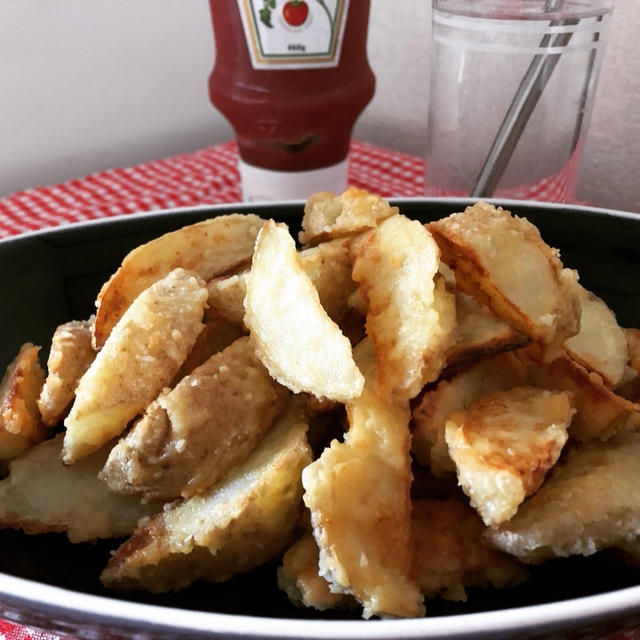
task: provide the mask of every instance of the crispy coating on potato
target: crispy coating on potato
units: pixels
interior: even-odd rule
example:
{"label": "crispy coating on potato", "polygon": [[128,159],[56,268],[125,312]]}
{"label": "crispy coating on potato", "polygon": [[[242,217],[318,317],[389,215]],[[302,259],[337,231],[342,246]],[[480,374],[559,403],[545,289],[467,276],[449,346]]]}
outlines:
{"label": "crispy coating on potato", "polygon": [[372,391],[375,378],[375,354],[372,344],[367,340],[356,347],[356,358],[368,381],[361,396],[347,405],[349,428],[343,442],[333,441],[317,460],[303,470],[304,502],[310,510],[314,537],[320,550],[319,562],[320,574],[331,584],[331,591],[353,595],[363,607],[363,616],[417,616],[423,613],[422,597],[411,575],[410,493],[411,475],[409,451],[410,444],[408,403],[394,405],[384,401]]}
{"label": "crispy coating on potato", "polygon": [[273,380],[255,355],[254,347],[248,337],[243,337],[202,364],[170,390],[165,390],[147,408],[144,415],[112,449],[100,477],[115,491],[142,497],[168,500],[182,496],[186,498],[203,492],[227,474],[234,467],[246,460],[284,405],[290,393]]}
{"label": "crispy coating on potato", "polygon": [[571,395],[565,392],[553,392],[530,387],[516,387],[509,390],[483,396],[466,411],[452,414],[447,420],[445,428],[445,439],[456,468],[459,482],[474,507],[487,526],[494,526],[510,519],[516,512],[520,504],[541,485],[547,472],[556,462],[568,437],[567,430],[574,412]]}
{"label": "crispy coating on potato", "polygon": [[447,350],[455,343],[455,297],[447,291],[442,280],[435,278],[438,269],[440,252],[436,243],[424,226],[401,215],[396,215],[386,219],[373,230],[361,235],[352,242],[353,279],[357,281],[367,304],[366,332],[376,348],[377,369],[376,392],[388,400],[402,401],[416,396],[424,384],[437,378],[445,363]]}
{"label": "crispy coating on potato", "polygon": [[466,588],[490,586],[499,589],[515,586],[527,578],[528,573],[524,565],[514,558],[491,547],[484,536],[486,528],[474,510],[459,500],[453,498],[445,500],[414,499],[411,521],[414,544],[414,571],[421,590],[427,599],[439,597],[449,600],[467,601]]}
{"label": "crispy coating on potato", "polygon": [[43,423],[51,427],[60,423],[67,413],[73,401],[78,382],[95,358],[96,353],[92,345],[92,334],[93,318],[82,321],[71,321],[58,326],[53,335],[49,356],[47,362],[47,375],[37,403],[41,414]]}
{"label": "crispy coating on potato", "polygon": [[258,235],[245,297],[245,322],[256,345],[256,353],[274,378],[296,393],[307,392],[321,398],[346,401],[359,395],[365,381],[353,360],[351,344],[327,314],[320,302],[318,292],[300,264],[294,241],[285,225],[270,221],[266,223]]}
{"label": "crispy coating on potato", "polygon": [[142,292],[124,314],[78,385],[74,403],[65,421],[66,429],[63,450],[63,461],[72,463],[95,450],[123,431],[129,421],[139,414],[173,378],[184,361],[203,327],[202,318],[207,299],[207,290],[204,282],[192,273],[178,268]]}
{"label": "crispy coating on potato", "polygon": [[37,400],[44,382],[44,372],[38,361],[39,347],[26,342],[7,368],[0,383],[0,461],[11,460],[42,440],[46,437],[47,431],[43,427],[37,404]]}
{"label": "crispy coating on potato", "polygon": [[445,427],[446,421],[452,413],[470,408],[478,399],[486,394],[508,389],[525,383],[525,369],[521,362],[510,353],[504,353],[479,362],[448,379],[441,379],[434,388],[427,388],[423,393],[413,411],[413,453],[421,464],[430,466],[432,472],[439,476],[455,470],[445,440]]}
{"label": "crispy coating on potato", "polygon": [[341,593],[335,593],[330,590],[329,584],[319,573],[319,550],[312,533],[307,530],[287,551],[283,557],[282,563],[277,572],[278,587],[285,592],[291,602],[297,606],[311,607],[321,611],[340,608],[353,607],[357,604],[351,596]]}
{"label": "crispy coating on potato", "polygon": [[311,245],[319,242],[355,234],[373,228],[382,220],[398,213],[398,208],[390,206],[388,202],[379,196],[354,187],[350,187],[340,195],[329,192],[318,192],[309,197],[305,205],[301,231],[298,238],[302,245]]}
{"label": "crispy coating on potato", "polygon": [[302,468],[311,461],[311,453],[306,440],[306,424],[299,403],[294,403],[280,417],[248,459],[219,484],[213,487],[205,494],[193,497],[149,519],[114,553],[101,575],[102,582],[108,587],[126,590],[143,589],[156,593],[179,589],[198,579],[220,582],[250,570],[273,558],[290,544],[293,532],[300,517],[302,489],[300,478]]}
{"label": "crispy coating on potato", "polygon": [[576,282],[574,285],[577,290],[581,308],[580,332],[566,340],[564,347],[571,357],[590,371],[594,372],[600,375],[607,386],[614,389],[622,380],[626,370],[628,359],[628,348],[625,332],[618,324],[614,313],[603,300]]}
{"label": "crispy coating on potato", "polygon": [[264,220],[252,214],[231,214],[196,223],[165,234],[132,250],[124,259],[120,267],[103,286],[96,300],[97,310],[93,332],[94,347],[102,347],[112,329],[132,302],[140,293],[175,269],[180,268],[192,271],[206,281],[229,271],[250,260],[256,236]]}
{"label": "crispy coating on potato", "polygon": [[539,490],[523,504],[513,518],[496,529],[488,530],[486,534],[493,545],[527,562],[536,563],[558,556],[589,555],[599,550],[640,536],[640,493],[637,489],[640,482],[640,434],[634,433],[602,442],[594,441],[578,445],[572,449],[566,459],[556,467]]}
{"label": "crispy coating on potato", "polygon": [[[441,598],[458,601],[467,601],[465,588],[490,586],[502,589],[518,585],[529,576],[525,565],[509,555],[492,548],[484,536],[486,527],[472,508],[457,499],[436,500],[421,498],[412,501],[411,525],[413,544],[413,571],[421,591],[427,599]],[[319,610],[351,608],[356,605],[352,596],[331,591],[328,583],[319,573],[319,549],[312,534],[306,531],[287,551],[278,570],[278,585],[296,606],[312,607]]]}
{"label": "crispy coating on potato", "polygon": [[528,221],[500,208],[480,202],[462,212],[427,224],[442,250],[443,259],[455,272],[457,286],[490,306],[498,316],[542,346],[549,359],[558,353],[566,339],[578,333],[580,320],[580,304],[575,291],[576,273],[563,267],[557,252],[543,241],[537,228]]}
{"label": "crispy coating on potato", "polygon": [[35,446],[11,463],[9,476],[0,482],[0,526],[21,529],[27,533],[65,532],[72,543],[92,541],[98,538],[113,538],[128,535],[135,530],[140,519],[158,511],[162,507],[157,503],[140,504],[138,500],[118,495],[110,491],[96,476],[105,461],[110,444],[71,466],[65,466],[60,460],[63,434],[58,435]]}

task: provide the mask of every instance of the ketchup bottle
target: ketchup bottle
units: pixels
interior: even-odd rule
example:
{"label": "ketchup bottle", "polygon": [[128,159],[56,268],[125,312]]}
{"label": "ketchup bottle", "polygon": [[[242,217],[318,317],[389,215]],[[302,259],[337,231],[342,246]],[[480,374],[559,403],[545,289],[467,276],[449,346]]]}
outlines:
{"label": "ketchup bottle", "polygon": [[375,79],[368,62],[366,47],[370,0],[209,0],[216,47],[216,59],[209,81],[209,94],[212,103],[230,122],[235,132],[240,156],[239,166],[244,200],[250,201],[304,198],[317,191],[342,192],[346,187],[347,153],[354,123],[374,94]]}

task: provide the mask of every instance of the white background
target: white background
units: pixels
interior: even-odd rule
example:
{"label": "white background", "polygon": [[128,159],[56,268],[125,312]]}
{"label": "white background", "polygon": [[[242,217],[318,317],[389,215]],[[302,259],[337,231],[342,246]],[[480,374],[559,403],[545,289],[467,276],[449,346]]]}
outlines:
{"label": "white background", "polygon": [[[173,154],[192,150],[232,138],[231,128],[207,101],[207,78],[214,60],[214,44],[206,0],[0,0],[0,197],[28,187],[50,184],[104,169],[130,165]],[[578,195],[596,205],[640,211],[640,49],[636,43],[640,28],[640,1],[617,0],[598,90],[579,187]],[[356,138],[418,155],[424,154],[427,114],[429,3],[424,0],[372,0],[369,46],[370,63],[377,77],[376,95],[361,117],[355,131]]]}

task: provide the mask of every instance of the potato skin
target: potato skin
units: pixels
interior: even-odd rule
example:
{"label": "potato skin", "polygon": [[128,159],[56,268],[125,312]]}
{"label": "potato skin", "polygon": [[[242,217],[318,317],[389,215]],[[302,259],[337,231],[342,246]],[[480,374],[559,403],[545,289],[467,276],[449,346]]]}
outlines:
{"label": "potato skin", "polygon": [[227,474],[232,468],[246,459],[283,407],[290,393],[273,380],[255,355],[253,345],[248,337],[243,337],[213,356],[178,383],[174,389],[163,392],[149,407],[127,435],[118,442],[112,450],[100,476],[114,491],[150,498],[169,500],[180,497],[187,498],[204,491]]}

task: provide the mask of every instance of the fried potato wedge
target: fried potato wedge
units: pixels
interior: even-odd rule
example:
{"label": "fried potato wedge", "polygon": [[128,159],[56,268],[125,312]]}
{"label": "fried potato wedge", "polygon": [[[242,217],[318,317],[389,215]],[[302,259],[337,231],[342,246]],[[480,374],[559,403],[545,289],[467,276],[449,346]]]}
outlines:
{"label": "fried potato wedge", "polygon": [[600,375],[607,386],[613,389],[621,382],[625,374],[629,357],[625,331],[618,325],[615,315],[605,302],[578,283],[575,282],[581,307],[581,319],[579,332],[574,336],[566,340],[564,347],[573,359],[589,370]]}
{"label": "fried potato wedge", "polygon": [[456,342],[447,355],[446,366],[442,376],[447,376],[468,366],[478,361],[489,358],[502,352],[520,348],[526,346],[529,342],[528,338],[499,318],[485,305],[480,303],[472,296],[456,291],[455,295],[456,311]]}
{"label": "fried potato wedge", "polygon": [[[339,239],[332,241],[324,242],[316,246],[305,249],[298,253],[301,266],[317,290],[320,302],[331,319],[338,324],[349,312],[348,297],[357,287],[351,277],[351,260],[348,247],[348,239]],[[209,297],[209,306],[225,319],[242,325],[244,318],[244,301],[249,273],[244,272],[239,274],[214,279],[208,283]]]}
{"label": "fried potato wedge", "polygon": [[414,544],[414,571],[420,588],[427,599],[441,598],[456,601],[467,601],[466,588],[490,586],[501,589],[518,585],[528,577],[528,572],[524,565],[516,559],[491,547],[484,536],[486,528],[474,510],[459,500],[453,498],[444,500],[414,499],[411,519]]}
{"label": "fried potato wedge", "polygon": [[100,477],[115,492],[137,495],[145,499],[153,498],[168,500],[202,493],[248,457],[286,402],[290,392],[273,380],[256,356],[253,345],[248,337],[243,337],[202,364],[170,390],[166,389],[147,408],[144,415],[112,449]]}
{"label": "fried potato wedge", "polygon": [[413,411],[413,453],[421,464],[430,466],[432,472],[439,476],[455,470],[445,439],[445,429],[446,421],[452,413],[468,409],[481,397],[487,394],[525,384],[525,366],[510,353],[503,353],[488,359],[480,361],[449,379],[441,379],[434,388],[425,389]]}
{"label": "fried potato wedge", "polygon": [[291,602],[297,606],[310,607],[322,611],[333,609],[351,608],[356,606],[355,600],[350,596],[345,594],[332,592],[327,581],[319,573],[319,550],[312,533],[307,530],[287,551],[283,557],[282,563],[277,572],[278,587],[285,592]]}
{"label": "fried potato wedge", "polygon": [[300,478],[302,468],[311,461],[311,453],[306,440],[306,425],[300,403],[293,403],[280,417],[248,459],[233,470],[228,477],[205,494],[193,497],[155,516],[142,525],[114,554],[101,574],[101,580],[106,586],[119,589],[145,589],[154,593],[180,589],[198,579],[219,582],[248,571],[273,558],[291,543],[293,532],[300,518],[302,489]]}
{"label": "fried potato wedge", "polygon": [[570,393],[564,392],[553,392],[532,387],[517,387],[483,396],[466,411],[452,414],[447,420],[445,428],[445,439],[457,470],[458,481],[486,525],[495,526],[510,519],[516,512],[520,504],[541,485],[547,472],[557,461],[568,437],[567,430],[575,411]]}
{"label": "fried potato wedge", "polygon": [[67,413],[74,399],[77,384],[95,358],[96,353],[92,345],[92,333],[93,319],[81,321],[70,321],[57,327],[53,336],[47,364],[47,375],[37,403],[41,414],[43,423],[51,427],[60,423]]}
{"label": "fried potato wedge", "polygon": [[578,445],[570,451],[566,459],[555,468],[540,489],[523,504],[511,520],[497,528],[488,530],[486,534],[493,545],[527,562],[536,563],[558,556],[589,555],[597,551],[637,537],[640,533],[640,494],[637,489],[640,478],[640,434],[635,433],[603,442],[594,441]]}
{"label": "fried potato wedge", "polygon": [[0,461],[11,460],[42,440],[46,437],[47,431],[42,424],[37,402],[44,380],[44,372],[38,361],[39,347],[26,342],[7,368],[0,383]]}
{"label": "fried potato wedge", "polygon": [[65,422],[66,429],[63,450],[64,463],[72,463],[95,450],[122,432],[129,421],[139,414],[173,378],[186,358],[203,327],[202,318],[207,299],[207,290],[204,282],[192,273],[178,268],[142,292],[124,314],[89,368],[78,383],[75,400]]}
{"label": "fried potato wedge", "polygon": [[365,381],[354,362],[350,342],[330,318],[322,306],[316,289],[301,265],[294,241],[285,225],[268,221],[258,235],[244,301],[245,311],[245,322],[255,343],[257,355],[276,380],[296,393],[307,392],[317,397],[340,401],[346,401],[359,395]]}
{"label": "fried potato wedge", "polygon": [[[421,591],[427,599],[441,598],[456,601],[467,601],[466,588],[491,586],[497,589],[505,589],[522,583],[528,576],[526,565],[509,555],[492,548],[484,535],[486,527],[473,509],[461,501],[453,498],[440,500],[420,498],[412,501],[411,526],[413,541],[413,571]],[[319,549],[311,532],[306,532],[287,551],[278,570],[278,585],[296,606],[312,607],[318,610],[353,608],[357,601],[351,596],[331,591],[328,583],[319,573]]]}
{"label": "fried potato wedge", "polygon": [[565,354],[544,365],[536,361],[534,352],[524,349],[513,353],[521,360],[526,370],[525,376],[529,384],[540,387],[571,392],[574,398],[576,412],[570,428],[570,436],[579,441],[585,441],[594,438],[605,440],[614,435],[640,430],[640,405],[631,402],[611,391],[603,382],[600,376],[592,374]]}
{"label": "fried potato wedge", "polygon": [[379,196],[354,187],[350,187],[340,195],[329,192],[319,192],[310,196],[305,205],[301,231],[298,238],[302,245],[311,245],[319,242],[355,234],[373,228],[382,220],[398,213],[398,208],[390,206],[388,202]]}
{"label": "fried potato wedge", "polygon": [[342,443],[334,440],[315,462],[305,468],[302,475],[305,505],[310,509],[314,537],[320,550],[319,561],[320,574],[328,581],[332,592],[353,595],[363,607],[363,616],[417,616],[423,613],[422,597],[411,575],[410,486],[411,482],[409,416],[408,402],[396,405],[385,402],[374,393],[373,385],[376,378],[374,347],[366,339],[356,347],[356,360],[366,375],[367,383],[361,397],[347,404],[349,428]]}
{"label": "fried potato wedge", "polygon": [[402,401],[415,397],[426,383],[438,377],[446,361],[446,353],[455,342],[455,298],[445,288],[444,281],[434,279],[438,270],[440,253],[437,244],[423,225],[399,214],[383,220],[375,229],[361,235],[352,242],[353,279],[359,283],[360,290],[367,302],[366,332],[376,349],[377,371],[376,392],[387,400]]}
{"label": "fried potato wedge", "polygon": [[580,325],[580,303],[575,291],[576,273],[563,267],[557,252],[543,241],[537,228],[526,219],[511,215],[508,211],[480,202],[446,218],[432,222],[427,225],[440,246],[443,259],[455,272],[456,282],[461,291],[472,295],[489,306],[498,316],[539,344],[550,359],[558,354],[565,340],[576,334]]}
{"label": "fried potato wedge", "polygon": [[112,493],[96,476],[105,461],[110,444],[72,466],[64,466],[60,459],[63,435],[58,435],[39,444],[11,462],[9,476],[0,482],[0,527],[20,529],[29,534],[37,534],[51,532],[65,532],[72,543],[92,541],[98,538],[115,538],[131,534],[137,528],[139,520],[161,510],[161,505],[153,502],[143,505],[137,500]]}
{"label": "fried potato wedge", "polygon": [[94,346],[99,349],[105,342],[112,329],[138,294],[179,267],[194,272],[206,281],[226,272],[250,260],[257,234],[264,221],[260,217],[250,214],[231,214],[206,220],[163,235],[131,251],[124,259],[120,267],[103,286],[96,300],[97,311],[93,333]]}

